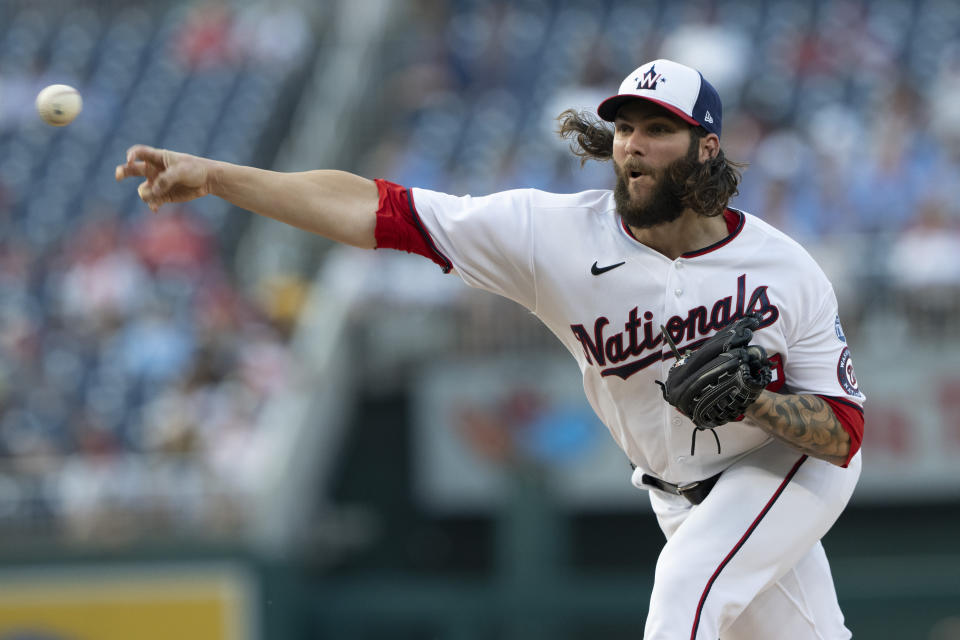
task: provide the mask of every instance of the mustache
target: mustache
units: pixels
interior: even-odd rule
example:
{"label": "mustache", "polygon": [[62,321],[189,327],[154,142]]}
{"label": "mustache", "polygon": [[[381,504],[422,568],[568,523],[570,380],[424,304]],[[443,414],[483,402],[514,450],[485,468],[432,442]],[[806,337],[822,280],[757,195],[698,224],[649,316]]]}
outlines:
{"label": "mustache", "polygon": [[631,172],[638,172],[647,175],[656,175],[656,171],[653,167],[642,161],[637,159],[627,159],[620,166],[621,174],[627,174]]}

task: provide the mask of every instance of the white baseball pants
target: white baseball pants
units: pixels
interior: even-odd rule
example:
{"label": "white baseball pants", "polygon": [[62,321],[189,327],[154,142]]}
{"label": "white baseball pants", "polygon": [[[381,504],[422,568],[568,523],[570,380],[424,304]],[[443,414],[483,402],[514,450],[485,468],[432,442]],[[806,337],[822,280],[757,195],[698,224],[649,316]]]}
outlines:
{"label": "white baseball pants", "polygon": [[772,442],[738,461],[725,471],[705,501],[694,507],[685,498],[650,489],[651,502],[667,541],[659,557],[644,636],[645,640],[844,640],[851,637],[839,608],[829,566],[820,540],[838,518],[852,494],[860,473],[862,456],[859,452],[845,469],[799,453],[780,442]]}

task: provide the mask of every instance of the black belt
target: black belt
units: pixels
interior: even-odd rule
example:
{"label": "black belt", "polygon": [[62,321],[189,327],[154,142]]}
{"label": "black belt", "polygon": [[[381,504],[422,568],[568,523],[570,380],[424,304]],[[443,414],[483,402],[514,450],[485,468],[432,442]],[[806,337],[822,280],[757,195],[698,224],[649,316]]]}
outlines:
{"label": "black belt", "polygon": [[681,485],[673,484],[647,474],[642,474],[642,483],[653,487],[668,493],[681,496],[685,498],[694,505],[700,504],[707,496],[715,485],[721,474],[719,473],[711,477],[701,481],[697,481]]}

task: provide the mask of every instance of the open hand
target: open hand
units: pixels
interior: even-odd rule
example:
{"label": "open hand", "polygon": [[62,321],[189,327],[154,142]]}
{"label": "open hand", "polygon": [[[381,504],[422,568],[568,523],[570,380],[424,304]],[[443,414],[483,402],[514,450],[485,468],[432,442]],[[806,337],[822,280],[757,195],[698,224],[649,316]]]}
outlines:
{"label": "open hand", "polygon": [[139,176],[147,179],[138,186],[138,195],[155,213],[163,204],[185,202],[209,194],[210,167],[213,161],[187,154],[141,145],[135,145],[128,150],[125,164],[117,165],[114,178],[119,181],[129,177]]}

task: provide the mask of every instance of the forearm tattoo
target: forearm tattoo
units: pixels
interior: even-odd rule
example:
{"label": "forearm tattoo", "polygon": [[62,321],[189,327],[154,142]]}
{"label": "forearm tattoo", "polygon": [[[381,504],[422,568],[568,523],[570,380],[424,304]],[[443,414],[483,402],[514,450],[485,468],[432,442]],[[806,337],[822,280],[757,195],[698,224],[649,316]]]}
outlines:
{"label": "forearm tattoo", "polygon": [[849,436],[837,419],[829,405],[819,397],[812,395],[783,395],[764,391],[747,411],[747,416],[757,423],[762,429],[804,453],[840,466],[844,464],[851,445]]}

